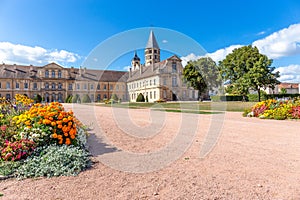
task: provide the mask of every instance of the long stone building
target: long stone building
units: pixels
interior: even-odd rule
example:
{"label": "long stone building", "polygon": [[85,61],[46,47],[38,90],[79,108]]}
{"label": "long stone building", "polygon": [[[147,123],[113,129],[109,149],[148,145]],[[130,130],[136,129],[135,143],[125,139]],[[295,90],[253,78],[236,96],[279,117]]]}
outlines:
{"label": "long stone building", "polygon": [[65,68],[55,63],[51,63],[44,66],[36,66],[10,65],[4,64],[0,65],[0,96],[5,97],[8,99],[12,99],[15,94],[25,94],[32,98],[39,94],[43,98],[45,102],[49,102],[53,101],[64,102],[68,96],[77,96],[81,97],[86,94],[90,97],[91,101],[100,101],[104,99],[109,99],[115,93],[120,99],[127,100],[126,77],[126,72],[121,71],[97,70],[85,69]]}
{"label": "long stone building", "polygon": [[192,88],[187,87],[182,80],[182,72],[183,68],[180,58],[175,55],[160,62],[160,49],[153,32],[151,30],[145,50],[145,64],[141,64],[141,61],[136,52],[132,60],[129,72],[106,70],[100,70],[80,68],[66,68],[55,63],[51,63],[44,66],[32,66],[0,64],[0,96],[12,99],[15,94],[25,94],[32,98],[38,95],[42,97],[45,102],[50,102],[54,101],[63,102],[70,96],[78,96],[80,100],[86,94],[92,102],[98,102],[106,99],[110,99],[114,94],[123,101],[128,101],[135,102],[138,95],[142,93],[147,100],[151,103],[160,99],[167,100],[197,100],[198,95],[197,91]]}

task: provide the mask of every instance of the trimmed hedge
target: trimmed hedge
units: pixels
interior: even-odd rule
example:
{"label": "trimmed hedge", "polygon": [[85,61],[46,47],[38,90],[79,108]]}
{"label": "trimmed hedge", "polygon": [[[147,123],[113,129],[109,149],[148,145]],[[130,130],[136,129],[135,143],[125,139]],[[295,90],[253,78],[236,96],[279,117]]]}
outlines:
{"label": "trimmed hedge", "polygon": [[[230,95],[227,95],[223,96],[212,96],[210,97],[212,101],[243,101],[243,96],[236,96]],[[244,97],[246,101],[248,100],[247,97]]]}
{"label": "trimmed hedge", "polygon": [[300,94],[267,94],[266,97],[268,99],[276,99],[287,98],[291,98],[291,99],[293,98],[300,97]]}

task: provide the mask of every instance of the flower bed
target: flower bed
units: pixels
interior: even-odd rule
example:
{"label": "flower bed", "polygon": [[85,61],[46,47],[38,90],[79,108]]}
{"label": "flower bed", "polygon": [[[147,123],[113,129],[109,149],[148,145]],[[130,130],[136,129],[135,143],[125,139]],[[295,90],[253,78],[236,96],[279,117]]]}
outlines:
{"label": "flower bed", "polygon": [[280,120],[289,119],[300,119],[300,98],[296,98],[292,100],[286,100],[284,101],[271,99],[257,103],[251,108],[251,112],[246,115],[250,116],[257,117],[265,119],[276,119]]}
{"label": "flower bed", "polygon": [[16,95],[14,102],[10,102],[3,98],[0,99],[0,107],[2,111],[0,114],[0,175],[12,175],[16,177],[27,177],[46,176],[75,175],[86,168],[90,166],[91,162],[86,147],[86,132],[83,125],[77,120],[72,111],[65,111],[62,104],[55,102],[48,104],[34,104],[32,100],[22,95]]}

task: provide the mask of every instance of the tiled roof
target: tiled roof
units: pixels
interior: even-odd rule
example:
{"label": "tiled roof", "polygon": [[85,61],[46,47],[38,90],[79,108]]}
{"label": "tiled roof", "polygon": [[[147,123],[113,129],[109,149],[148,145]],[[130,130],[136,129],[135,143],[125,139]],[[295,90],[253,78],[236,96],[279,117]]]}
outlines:
{"label": "tiled roof", "polygon": [[278,88],[281,88],[279,89],[284,88],[289,89],[290,88],[294,88],[298,89],[299,88],[299,84],[297,83],[280,83],[278,86]]}

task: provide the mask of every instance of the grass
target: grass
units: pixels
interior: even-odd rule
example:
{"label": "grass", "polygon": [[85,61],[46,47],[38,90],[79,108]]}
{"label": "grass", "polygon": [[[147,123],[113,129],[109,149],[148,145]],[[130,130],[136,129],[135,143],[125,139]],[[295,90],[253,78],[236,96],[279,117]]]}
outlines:
{"label": "grass", "polygon": [[182,103],[177,102],[157,103],[137,103],[131,102],[133,103],[111,104],[98,104],[101,106],[128,108],[132,109],[147,108],[158,110],[163,110],[167,112],[184,112],[200,114],[217,114],[212,112],[207,113],[207,111],[223,111],[242,112],[246,109],[248,109],[252,107],[256,102],[180,102]]}

